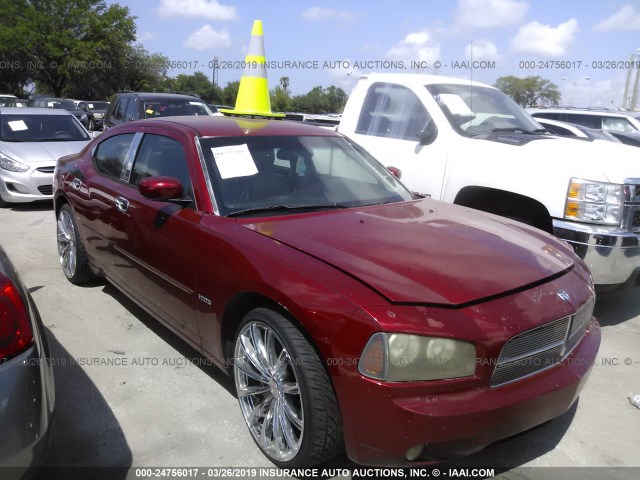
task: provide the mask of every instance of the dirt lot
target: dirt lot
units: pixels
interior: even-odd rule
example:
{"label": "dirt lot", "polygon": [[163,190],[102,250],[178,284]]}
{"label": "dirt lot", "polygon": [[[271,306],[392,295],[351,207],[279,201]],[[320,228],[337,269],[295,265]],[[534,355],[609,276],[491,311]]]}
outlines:
{"label": "dirt lot", "polygon": [[[57,433],[47,461],[48,466],[181,467],[267,467],[271,465],[252,442],[238,407],[232,383],[183,342],[177,339],[108,284],[100,283],[84,287],[73,286],[65,278],[58,264],[55,237],[55,220],[49,204],[0,209],[0,241],[21,274],[41,312],[56,361]],[[441,468],[445,477],[448,468],[508,468],[501,478],[640,478],[640,410],[632,407],[627,398],[629,393],[640,394],[640,288],[599,299],[595,312],[602,325],[603,341],[598,359],[586,388],[575,406],[563,416],[533,431],[495,446],[477,455]],[[138,478],[133,470],[119,473],[112,470],[109,478]],[[345,457],[331,463],[330,467],[355,467]],[[42,472],[40,478],[71,478],[51,470]],[[538,467],[637,467],[622,469],[573,468],[558,470]]]}

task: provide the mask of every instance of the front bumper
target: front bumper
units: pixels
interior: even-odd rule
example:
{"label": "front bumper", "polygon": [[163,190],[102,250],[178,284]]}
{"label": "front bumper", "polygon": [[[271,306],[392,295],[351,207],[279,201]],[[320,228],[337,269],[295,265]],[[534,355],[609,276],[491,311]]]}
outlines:
{"label": "front bumper", "polygon": [[53,171],[55,167],[54,163],[49,164],[43,163],[31,168],[25,172],[11,172],[6,170],[0,169],[0,198],[5,201],[11,203],[27,203],[36,201],[49,200],[53,199]]}
{"label": "front bumper", "polygon": [[[354,441],[347,444],[348,456],[357,463],[380,466],[418,466],[474,453],[496,442],[533,428],[561,415],[572,407],[588,378],[599,347],[601,336],[599,324],[594,318],[587,333],[575,350],[559,365],[526,378],[497,387],[490,387],[432,395],[406,394],[402,388],[371,382],[369,388],[362,392],[367,404],[367,410],[380,412],[373,417],[360,414],[350,428],[358,432]],[[423,453],[414,461],[405,460],[408,449],[424,444]]]}
{"label": "front bumper", "polygon": [[609,290],[631,286],[640,280],[640,232],[636,233],[609,227],[602,227],[558,220],[553,220],[554,234],[571,245],[576,253],[586,264],[592,273],[594,284],[601,290]]}

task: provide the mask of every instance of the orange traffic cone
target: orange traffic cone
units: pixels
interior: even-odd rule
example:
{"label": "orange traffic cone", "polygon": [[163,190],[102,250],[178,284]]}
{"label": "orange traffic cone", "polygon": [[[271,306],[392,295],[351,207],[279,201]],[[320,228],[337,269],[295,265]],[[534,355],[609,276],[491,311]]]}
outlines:
{"label": "orange traffic cone", "polygon": [[267,76],[266,61],[264,46],[262,20],[255,20],[253,24],[250,44],[248,53],[245,59],[245,66],[241,80],[234,110],[222,109],[218,110],[225,115],[270,118],[284,118],[284,113],[273,113],[271,110]]}

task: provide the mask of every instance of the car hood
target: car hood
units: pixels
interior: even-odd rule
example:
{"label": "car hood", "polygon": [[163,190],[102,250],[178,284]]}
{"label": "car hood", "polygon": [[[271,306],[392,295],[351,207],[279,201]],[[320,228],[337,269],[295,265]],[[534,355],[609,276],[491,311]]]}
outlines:
{"label": "car hood", "polygon": [[1,152],[16,160],[29,164],[38,163],[55,163],[58,158],[68,155],[80,152],[90,140],[85,140],[81,141],[67,141],[45,142],[0,142],[0,152]]}
{"label": "car hood", "polygon": [[391,302],[418,304],[461,305],[524,288],[560,274],[573,266],[574,258],[569,249],[549,235],[518,223],[473,210],[431,200],[418,201],[300,215],[281,216],[249,221],[240,221],[242,225],[314,257],[350,275],[378,292]]}
{"label": "car hood", "polygon": [[[491,155],[497,158],[503,158],[511,162],[526,165],[536,165],[540,168],[545,168],[555,172],[555,180],[561,180],[566,189],[565,172],[568,176],[590,180],[623,184],[627,178],[637,178],[638,162],[635,147],[619,143],[602,141],[591,142],[580,139],[549,135],[527,135],[512,133],[479,134],[464,145],[465,151],[472,152],[476,158],[485,158]],[[459,149],[462,142],[458,142],[455,148]],[[513,162],[514,157],[519,161]]]}

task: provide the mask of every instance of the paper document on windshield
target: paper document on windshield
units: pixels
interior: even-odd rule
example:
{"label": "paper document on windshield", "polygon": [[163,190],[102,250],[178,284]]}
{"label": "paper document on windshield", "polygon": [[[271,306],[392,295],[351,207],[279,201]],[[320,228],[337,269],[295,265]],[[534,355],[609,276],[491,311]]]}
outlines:
{"label": "paper document on windshield", "polygon": [[28,128],[26,124],[23,120],[18,120],[16,121],[9,121],[7,122],[12,131],[18,131],[27,130]]}
{"label": "paper document on windshield", "polygon": [[211,148],[214,158],[222,179],[250,176],[259,173],[256,165],[246,144]]}

